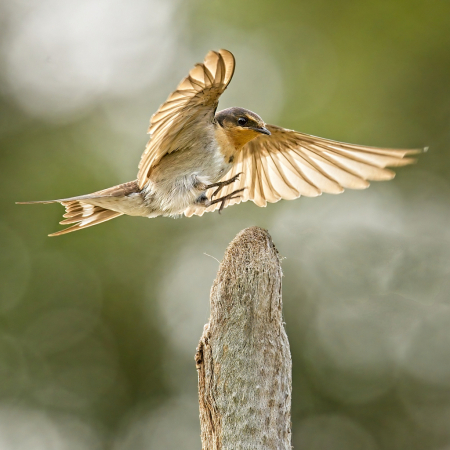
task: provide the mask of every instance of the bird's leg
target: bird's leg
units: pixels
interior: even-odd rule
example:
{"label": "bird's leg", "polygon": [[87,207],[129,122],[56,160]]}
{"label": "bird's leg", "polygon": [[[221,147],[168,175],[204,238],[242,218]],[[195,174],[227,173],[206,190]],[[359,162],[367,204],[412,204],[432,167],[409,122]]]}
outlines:
{"label": "bird's leg", "polygon": [[217,188],[213,193],[211,196],[211,199],[215,197],[223,187],[231,184],[240,178],[238,177],[243,173],[241,172],[236,175],[230,179],[226,181],[219,182],[205,186],[205,190],[209,189],[213,187],[217,187]]}
{"label": "bird's leg", "polygon": [[228,199],[229,200],[241,197],[239,196],[241,195],[235,195],[245,190],[247,188],[244,188],[237,190],[223,197],[214,200],[210,200],[206,202],[205,201],[205,206],[208,207],[214,204],[221,203],[219,210],[219,214],[224,209],[225,203]]}

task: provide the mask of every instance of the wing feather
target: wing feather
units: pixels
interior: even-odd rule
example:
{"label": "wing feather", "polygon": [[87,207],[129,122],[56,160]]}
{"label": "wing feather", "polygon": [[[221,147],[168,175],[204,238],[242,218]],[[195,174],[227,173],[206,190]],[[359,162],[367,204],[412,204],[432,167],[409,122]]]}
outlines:
{"label": "wing feather", "polygon": [[224,92],[233,75],[235,63],[233,54],[226,50],[220,50],[217,52],[211,51],[207,54],[203,63],[196,64],[159,109],[151,118],[149,130],[150,138],[142,157],[139,166],[138,177],[139,187],[143,188],[148,180],[151,168],[158,163],[163,156],[174,151],[194,145],[196,138],[208,125],[212,124],[220,95]]}
{"label": "wing feather", "polygon": [[289,152],[285,152],[281,151],[276,156],[281,159],[283,159],[287,162],[286,166],[289,169],[288,176],[291,182],[300,194],[305,196],[312,197],[320,195],[321,191],[317,187],[312,184],[306,179],[302,170],[302,164],[297,165],[293,153]]}
{"label": "wing feather", "polygon": [[267,162],[267,155],[264,155],[260,160],[261,164],[262,180],[262,184],[264,188],[264,195],[265,199],[269,202],[274,203],[280,200],[281,196],[273,185],[271,181],[269,169]]}
{"label": "wing feather", "polygon": [[[235,158],[235,163],[230,173],[222,181],[242,172],[240,179],[220,190],[220,196],[226,196],[239,189],[246,187],[239,199],[229,200],[225,206],[250,200],[259,206],[266,206],[267,202],[273,203],[283,199],[295,199],[302,195],[311,197],[319,195],[323,192],[337,194],[344,191],[344,188],[357,189],[364,189],[368,187],[371,180],[388,180],[394,177],[395,173],[386,167],[398,167],[414,163],[416,159],[409,156],[422,152],[420,149],[412,149],[400,150],[349,144],[305,134],[271,125],[265,125],[271,132],[270,136],[262,135],[247,143]],[[186,211],[186,215],[201,214],[218,209],[221,204],[216,204],[206,208],[199,205]],[[205,193],[209,198],[214,190],[209,190]]]}
{"label": "wing feather", "polygon": [[277,157],[273,154],[269,152],[268,154],[270,158],[269,166],[271,170],[271,174],[273,181],[278,187],[278,189],[281,193],[281,198],[292,200],[297,198],[300,196],[300,192],[291,184],[285,172],[288,170]]}

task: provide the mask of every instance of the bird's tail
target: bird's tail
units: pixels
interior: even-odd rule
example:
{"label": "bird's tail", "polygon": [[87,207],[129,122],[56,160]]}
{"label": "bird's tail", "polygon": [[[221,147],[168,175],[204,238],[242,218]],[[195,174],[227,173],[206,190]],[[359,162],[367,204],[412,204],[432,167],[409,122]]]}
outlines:
{"label": "bird's tail", "polygon": [[65,219],[58,223],[62,225],[75,224],[71,226],[55,233],[49,234],[49,236],[57,236],[76,231],[113,219],[122,215],[122,213],[110,210],[102,207],[89,204],[79,200],[63,200],[47,201],[19,202],[16,204],[53,203],[59,203],[63,205],[66,211],[63,216]]}
{"label": "bird's tail", "polygon": [[57,236],[84,229],[91,226],[96,225],[123,215],[123,213],[111,210],[103,206],[99,206],[92,204],[99,200],[107,198],[120,197],[136,191],[138,182],[134,181],[120,185],[90,194],[81,196],[55,200],[43,201],[17,202],[17,204],[36,204],[59,203],[65,207],[65,213],[62,217],[66,218],[59,223],[63,225],[75,224],[60,231],[48,235],[51,236]]}

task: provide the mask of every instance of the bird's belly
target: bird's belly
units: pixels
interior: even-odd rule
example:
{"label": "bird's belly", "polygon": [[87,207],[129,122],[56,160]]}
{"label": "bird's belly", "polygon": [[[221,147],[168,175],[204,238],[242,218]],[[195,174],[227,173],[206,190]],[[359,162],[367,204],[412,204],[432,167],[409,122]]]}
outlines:
{"label": "bird's belly", "polygon": [[204,186],[215,183],[222,179],[231,168],[233,163],[224,157],[220,151],[204,151],[181,151],[172,153],[163,158],[159,164],[152,171],[149,182],[143,191],[145,200],[151,210],[158,210],[159,214],[167,216],[176,216],[183,213],[188,207],[194,204],[201,194],[205,192]]}
{"label": "bird's belly", "polygon": [[221,179],[231,170],[232,164],[226,160],[220,152],[217,152],[217,154],[211,155],[203,161],[203,163],[198,165],[194,173],[198,181],[206,185],[216,183]]}

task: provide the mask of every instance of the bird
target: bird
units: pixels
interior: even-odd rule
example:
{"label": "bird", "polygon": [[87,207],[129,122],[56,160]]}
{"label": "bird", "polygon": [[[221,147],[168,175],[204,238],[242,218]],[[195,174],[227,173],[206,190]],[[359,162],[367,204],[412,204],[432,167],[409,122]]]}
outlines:
{"label": "bird", "polygon": [[47,201],[16,202],[20,204],[43,203],[59,203],[65,207],[64,219],[59,224],[70,226],[48,236],[58,236],[90,227],[124,215],[154,218],[159,216],[174,217],[199,215],[216,210],[222,211],[225,207],[250,200],[260,207],[283,199],[290,200],[303,196],[314,197],[324,193],[339,194],[346,189],[366,189],[371,180],[391,180],[396,174],[388,168],[407,165],[417,161],[409,155],[420,153],[423,149],[389,149],[344,143],[307,134],[265,123],[258,114],[240,107],[231,107],[216,113],[219,99],[232,79],[235,68],[235,58],[229,50],[208,51],[203,62],[195,65],[151,118],[148,133],[150,137],[139,163],[137,179],[86,195]]}

